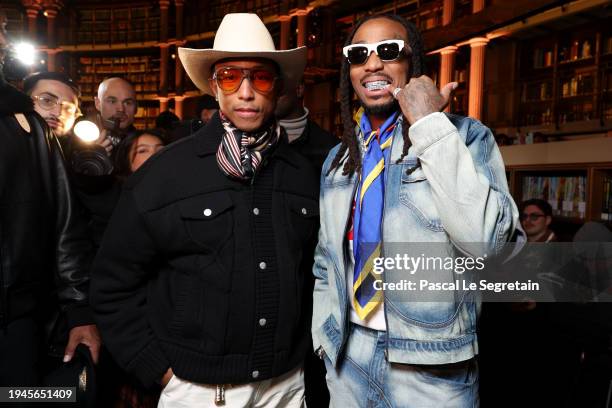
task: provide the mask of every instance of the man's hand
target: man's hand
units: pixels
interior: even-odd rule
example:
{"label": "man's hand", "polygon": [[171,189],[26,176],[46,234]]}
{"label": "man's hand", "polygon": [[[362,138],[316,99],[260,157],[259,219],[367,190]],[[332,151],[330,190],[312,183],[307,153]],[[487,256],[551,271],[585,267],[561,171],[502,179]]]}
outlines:
{"label": "man's hand", "polygon": [[171,379],[173,375],[173,372],[171,368],[169,368],[163,376],[160,382],[162,389],[163,387],[164,389]]}
{"label": "man's hand", "polygon": [[63,362],[68,362],[73,358],[76,347],[81,343],[87,346],[91,353],[94,363],[98,362],[101,340],[99,332],[96,325],[85,325],[83,326],[76,326],[70,330],[68,343],[65,350]]}
{"label": "man's hand", "polygon": [[110,156],[113,146],[110,139],[107,136],[108,130],[103,128],[100,132],[100,136],[99,137],[95,142],[97,144],[105,148],[106,152]]}
{"label": "man's hand", "polygon": [[397,91],[391,87],[387,87],[388,91],[395,96],[405,117],[412,124],[431,113],[442,111],[450,102],[451,95],[458,85],[457,81],[446,84],[440,91],[429,77],[423,75],[417,78],[411,78],[409,82],[404,88]]}

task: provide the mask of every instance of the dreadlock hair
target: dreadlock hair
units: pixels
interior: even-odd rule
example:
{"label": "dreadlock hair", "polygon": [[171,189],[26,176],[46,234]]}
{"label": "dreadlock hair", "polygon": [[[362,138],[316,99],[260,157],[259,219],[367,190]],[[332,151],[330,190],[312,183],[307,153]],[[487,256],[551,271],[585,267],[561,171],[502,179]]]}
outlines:
{"label": "dreadlock hair", "polygon": [[[329,174],[338,167],[343,156],[348,149],[349,156],[343,167],[342,175],[348,175],[361,171],[361,158],[357,139],[354,133],[354,127],[352,107],[353,91],[350,79],[350,65],[347,59],[343,58],[341,65],[340,84],[340,98],[343,133],[341,137],[341,145],[330,167]],[[378,19],[386,19],[400,23],[405,28],[408,38],[408,43],[412,52],[410,57],[409,78],[422,76],[426,71],[426,65],[423,41],[419,31],[414,24],[398,15],[392,14],[374,14],[364,18],[357,23],[348,37],[345,46],[352,43],[355,33],[367,21]],[[402,132],[404,146],[399,162],[405,157],[411,144],[408,134],[409,125],[405,117]]]}

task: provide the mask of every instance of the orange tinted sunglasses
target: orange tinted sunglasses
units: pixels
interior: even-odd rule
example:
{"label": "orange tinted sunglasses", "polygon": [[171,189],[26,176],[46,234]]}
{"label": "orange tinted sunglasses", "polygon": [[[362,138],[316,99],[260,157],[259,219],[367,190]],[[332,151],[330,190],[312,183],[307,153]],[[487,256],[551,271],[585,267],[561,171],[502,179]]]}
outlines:
{"label": "orange tinted sunglasses", "polygon": [[224,67],[217,69],[213,75],[213,79],[224,93],[229,94],[237,91],[240,87],[244,79],[248,78],[254,90],[263,94],[269,93],[274,87],[277,76],[273,73],[265,69],[260,68],[250,69],[234,67]]}

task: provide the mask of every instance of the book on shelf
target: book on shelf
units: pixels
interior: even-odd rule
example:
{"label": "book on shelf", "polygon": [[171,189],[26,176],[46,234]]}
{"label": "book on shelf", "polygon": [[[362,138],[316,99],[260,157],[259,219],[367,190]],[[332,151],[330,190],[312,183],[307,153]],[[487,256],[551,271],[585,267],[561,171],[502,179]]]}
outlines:
{"label": "book on shelf", "polygon": [[586,214],[586,197],[587,183],[586,176],[524,176],[522,183],[522,201],[530,199],[541,199],[546,201],[551,205],[554,216],[585,218]]}
{"label": "book on shelf", "polygon": [[534,50],[533,61],[533,68],[540,68],[552,66],[553,61],[552,56],[552,50],[537,48]]}

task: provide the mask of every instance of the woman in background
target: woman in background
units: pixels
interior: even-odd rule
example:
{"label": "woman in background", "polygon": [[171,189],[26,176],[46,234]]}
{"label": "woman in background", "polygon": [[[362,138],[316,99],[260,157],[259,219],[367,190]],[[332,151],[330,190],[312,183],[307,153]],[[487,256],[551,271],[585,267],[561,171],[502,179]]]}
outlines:
{"label": "woman in background", "polygon": [[125,138],[119,146],[116,158],[115,167],[115,174],[122,179],[126,178],[134,172],[147,160],[154,154],[165,146],[166,135],[164,131],[160,129],[147,129],[135,133]]}
{"label": "woman in background", "polygon": [[[103,388],[98,407],[126,408],[156,408],[159,395],[159,390],[146,389],[139,385],[137,381],[127,375],[111,360],[110,355],[106,354],[106,363],[98,367],[102,374],[104,384],[99,384]],[[166,133],[161,129],[146,129],[132,134],[123,139],[119,145],[115,158],[114,169],[113,173],[118,182],[120,187],[129,176],[133,173],[152,156],[166,145]]]}

